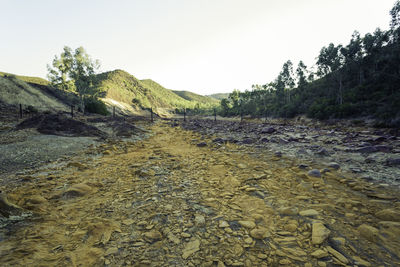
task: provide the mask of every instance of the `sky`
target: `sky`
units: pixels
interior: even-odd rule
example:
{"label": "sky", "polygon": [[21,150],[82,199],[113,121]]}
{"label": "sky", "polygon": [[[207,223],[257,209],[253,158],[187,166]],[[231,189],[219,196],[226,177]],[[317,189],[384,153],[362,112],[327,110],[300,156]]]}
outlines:
{"label": "sky", "polygon": [[46,65],[51,63],[54,56],[60,54],[65,45],[74,49],[82,45],[90,55],[101,62],[101,71],[123,69],[139,79],[151,79],[170,89],[191,91],[200,94],[225,93],[237,89],[241,90],[250,89],[252,84],[265,84],[275,79],[281,70],[284,62],[291,60],[296,68],[300,59],[309,67],[314,66],[320,49],[330,43],[347,45],[355,29],[363,36],[379,27],[385,30],[389,29],[390,19],[389,12],[395,2],[394,0],[112,0],[0,0],[0,71],[23,75],[46,78],[47,72]]}

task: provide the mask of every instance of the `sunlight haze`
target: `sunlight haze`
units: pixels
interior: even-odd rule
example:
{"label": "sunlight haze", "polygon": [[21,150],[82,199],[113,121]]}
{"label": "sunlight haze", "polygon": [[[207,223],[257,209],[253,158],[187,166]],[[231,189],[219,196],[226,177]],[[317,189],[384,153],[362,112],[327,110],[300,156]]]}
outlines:
{"label": "sunlight haze", "polygon": [[170,89],[190,91],[205,95],[215,93],[230,92],[234,89],[250,89],[252,84],[265,84],[275,79],[285,61],[291,59],[295,68],[299,60],[303,60],[308,67],[312,67],[321,48],[332,42],[336,44],[347,44],[354,30],[358,30],[362,36],[378,27],[389,29],[390,17],[389,12],[393,5],[394,0],[305,0],[301,1],[289,0],[274,1],[266,0],[195,0],[89,1],[0,0],[1,12],[0,20],[2,27],[0,47],[0,71],[45,78],[47,73],[46,64],[50,64],[55,54],[59,54],[65,45],[75,48],[82,45],[92,57],[101,60],[101,71],[122,69],[140,79],[151,79]]}

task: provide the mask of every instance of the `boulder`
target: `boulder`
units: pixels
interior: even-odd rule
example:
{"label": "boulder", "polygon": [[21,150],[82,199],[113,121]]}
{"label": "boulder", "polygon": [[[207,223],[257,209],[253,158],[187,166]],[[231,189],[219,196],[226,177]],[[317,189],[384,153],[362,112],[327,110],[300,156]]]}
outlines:
{"label": "boulder", "polygon": [[321,244],[322,243],[327,239],[330,234],[330,230],[325,227],[322,223],[317,222],[312,225],[312,244],[317,245]]}

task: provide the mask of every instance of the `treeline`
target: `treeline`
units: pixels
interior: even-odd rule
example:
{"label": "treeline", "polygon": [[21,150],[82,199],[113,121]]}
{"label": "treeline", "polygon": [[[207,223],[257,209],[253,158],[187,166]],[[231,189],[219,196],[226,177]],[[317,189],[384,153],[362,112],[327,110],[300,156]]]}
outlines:
{"label": "treeline", "polygon": [[251,90],[243,92],[235,90],[225,99],[221,100],[221,114],[227,116],[239,115],[289,117],[304,114],[313,118],[323,119],[368,116],[400,125],[400,1],[397,1],[390,12],[391,18],[390,30],[386,31],[377,28],[374,33],[368,33],[362,37],[356,30],[347,45],[336,45],[332,43],[321,49],[316,62],[316,70],[309,69],[301,60],[295,70],[291,60],[284,63],[281,71],[275,80],[264,85],[253,85]]}

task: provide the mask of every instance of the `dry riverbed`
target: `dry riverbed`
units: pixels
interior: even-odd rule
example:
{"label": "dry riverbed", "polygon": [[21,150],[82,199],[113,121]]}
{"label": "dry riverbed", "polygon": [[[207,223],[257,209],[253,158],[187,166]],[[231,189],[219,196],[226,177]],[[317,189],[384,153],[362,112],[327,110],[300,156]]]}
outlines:
{"label": "dry riverbed", "polygon": [[153,135],[137,141],[112,140],[88,147],[83,153],[13,177],[14,183],[2,185],[1,190],[7,193],[9,200],[25,209],[23,215],[1,220],[0,239],[0,265],[5,266],[271,266],[400,266],[400,195],[397,188],[372,183],[340,168],[340,164],[327,164],[323,161],[309,161],[305,168],[303,160],[257,147],[221,141],[215,142],[217,132],[208,135],[186,130],[162,121],[148,126]]}

